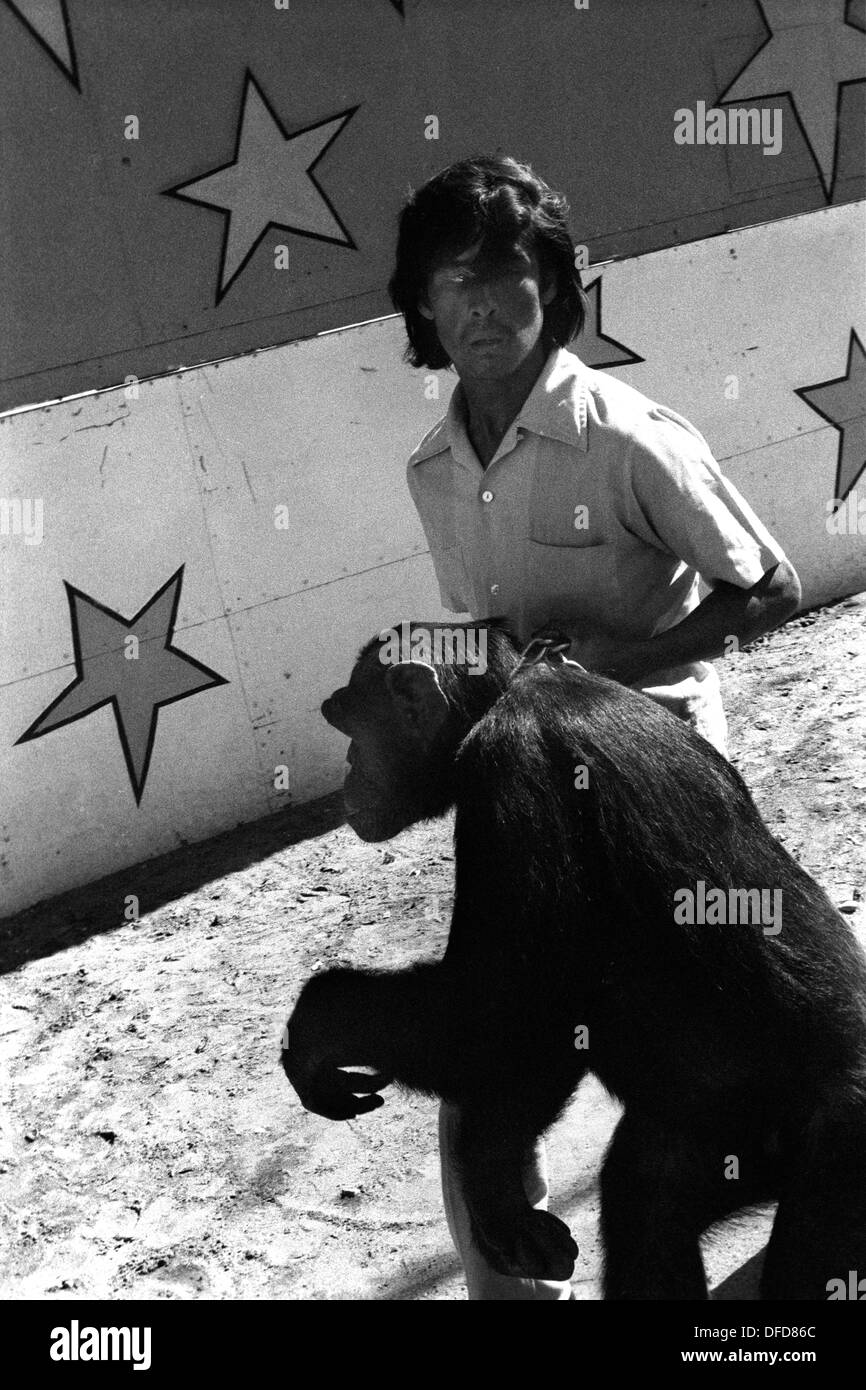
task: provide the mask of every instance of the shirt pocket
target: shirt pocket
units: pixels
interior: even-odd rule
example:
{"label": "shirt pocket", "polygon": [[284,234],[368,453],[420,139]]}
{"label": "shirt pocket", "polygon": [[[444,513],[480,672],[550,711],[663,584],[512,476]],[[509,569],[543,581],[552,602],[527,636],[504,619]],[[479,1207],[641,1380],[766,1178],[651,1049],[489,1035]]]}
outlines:
{"label": "shirt pocket", "polygon": [[541,614],[536,625],[559,618],[566,620],[581,619],[602,627],[610,626],[619,616],[620,601],[617,548],[614,544],[601,542],[586,544],[585,533],[574,533],[585,538],[576,544],[557,544],[530,540],[528,547],[528,577],[533,609],[537,607]]}

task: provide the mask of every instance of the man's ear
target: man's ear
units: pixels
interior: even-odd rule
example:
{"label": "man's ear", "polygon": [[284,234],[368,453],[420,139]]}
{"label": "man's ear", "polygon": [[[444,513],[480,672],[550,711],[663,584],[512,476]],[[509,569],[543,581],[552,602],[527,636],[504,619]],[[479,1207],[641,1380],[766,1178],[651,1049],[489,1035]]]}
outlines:
{"label": "man's ear", "polygon": [[431,321],[435,318],[434,313],[428,302],[420,298],[417,302],[417,307],[420,314],[427,319]]}
{"label": "man's ear", "polygon": [[385,675],[385,682],[396,714],[405,730],[427,743],[431,742],[443,725],[448,715],[448,703],[433,667],[420,661],[405,661],[389,666]]}
{"label": "man's ear", "polygon": [[555,273],[549,272],[543,277],[540,295],[540,303],[545,307],[551,303],[556,297],[558,285]]}

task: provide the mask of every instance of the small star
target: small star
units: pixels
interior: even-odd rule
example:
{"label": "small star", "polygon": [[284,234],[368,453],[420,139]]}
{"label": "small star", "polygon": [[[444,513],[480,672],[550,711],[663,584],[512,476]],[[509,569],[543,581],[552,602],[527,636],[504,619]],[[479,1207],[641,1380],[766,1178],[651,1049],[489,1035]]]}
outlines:
{"label": "small star", "polygon": [[587,315],[579,336],[580,358],[588,367],[603,368],[643,362],[644,358],[635,354],[622,344],[601,332],[602,312],[602,283],[603,277],[600,273],[592,284],[584,288],[587,304]]}
{"label": "small star", "polygon": [[824,11],[814,23],[785,26],[786,17],[790,21],[789,0],[757,0],[762,19],[770,35],[718,100],[720,104],[746,100],[763,101],[787,94],[819,170],[826,197],[831,201],[837,163],[838,109],[842,87],[866,79],[866,51],[861,36],[846,15],[842,0],[836,0],[836,14],[824,0]]}
{"label": "small star", "polygon": [[250,72],[246,71],[234,161],[199,178],[165,189],[164,194],[220,211],[226,216],[216,298],[218,304],[249,260],[269,227],[355,249],[355,244],[312,172],[358,107],[353,107],[335,116],[288,135]]}
{"label": "small star", "polygon": [[807,404],[840,432],[834,497],[840,502],[844,501],[866,467],[866,353],[857,333],[853,330],[850,335],[846,372],[844,376],[808,387],[796,388],[796,392]]}
{"label": "small star", "polygon": [[76,57],[67,8],[67,0],[5,0],[8,6],[24,24],[64,75],[79,92],[80,88]]}
{"label": "small star", "polygon": [[[112,707],[136,803],[140,804],[148,772],[160,708],[204,690],[228,683],[226,679],[171,645],[183,574],[183,565],[130,621],[66,583],[77,675],[16,742],[29,741],[82,718],[109,703]],[[133,638],[137,639],[137,657],[128,655],[136,649]]]}

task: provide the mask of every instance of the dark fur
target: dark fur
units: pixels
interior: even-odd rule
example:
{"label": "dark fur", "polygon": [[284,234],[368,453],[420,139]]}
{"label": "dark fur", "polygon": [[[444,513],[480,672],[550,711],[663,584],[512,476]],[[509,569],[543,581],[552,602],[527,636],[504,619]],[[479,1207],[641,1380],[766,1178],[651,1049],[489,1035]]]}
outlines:
{"label": "dark fur", "polygon": [[[413,820],[456,806],[456,894],[449,941],[442,961],[391,974],[337,969],[307,983],[292,1018],[285,1069],[306,1105],[337,1118],[375,1107],[379,1096],[357,1097],[394,1079],[460,1106],[459,1153],[475,1234],[490,1261],[505,1273],[568,1278],[575,1249],[562,1222],[529,1208],[519,1178],[525,1149],[555,1120],[588,1069],[626,1106],[601,1176],[607,1298],[705,1298],[698,1235],[723,1215],[757,1199],[780,1198],[761,1289],[767,1298],[824,1299],[828,1280],[866,1269],[866,963],[849,927],[820,888],[767,830],[738,772],[696,733],[652,701],[607,680],[566,667],[535,666],[513,675],[517,654],[505,633],[490,629],[486,677],[449,666],[438,671],[450,711],[426,766],[412,765],[409,742],[398,756]],[[759,924],[681,926],[674,923],[674,892],[703,879],[709,887],[782,889],[782,932],[766,936]],[[385,748],[400,730],[364,735],[351,686],[323,707],[336,724],[354,734],[357,763],[372,736]],[[372,643],[358,661],[371,691],[385,677]],[[381,1075],[367,1087],[334,1069],[349,1063],[373,1065]],[[574,1029],[589,1026],[589,1051],[574,1050]],[[574,789],[575,764],[589,767],[588,789]],[[729,1155],[739,1159],[739,1180],[723,1176]]]}

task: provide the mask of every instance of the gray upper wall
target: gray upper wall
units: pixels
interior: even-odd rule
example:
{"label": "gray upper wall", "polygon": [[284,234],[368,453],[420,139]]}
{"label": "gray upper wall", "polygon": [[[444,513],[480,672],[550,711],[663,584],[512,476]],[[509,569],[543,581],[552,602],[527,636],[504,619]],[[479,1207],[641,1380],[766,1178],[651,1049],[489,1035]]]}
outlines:
{"label": "gray upper wall", "polygon": [[[387,293],[398,211],[406,191],[458,157],[499,148],[529,161],[571,200],[573,233],[596,261],[649,251],[866,196],[864,169],[864,0],[732,0],[707,5],[688,0],[591,0],[586,10],[559,0],[290,0],[286,10],[261,0],[0,0],[0,68],[3,84],[3,237],[0,258],[0,408],[7,409],[246,352],[392,312]],[[782,149],[768,156],[759,145],[675,143],[675,111],[720,103],[781,111]],[[168,193],[234,163],[248,76],[256,83],[245,131],[247,159],[197,196],[232,203],[230,256],[239,270],[230,281],[222,259],[229,214]],[[332,226],[334,241],[266,224],[283,218],[291,225]],[[310,179],[304,161],[330,136]],[[288,247],[289,269],[275,268],[275,246]],[[138,139],[125,139],[130,115],[138,120]]]}

